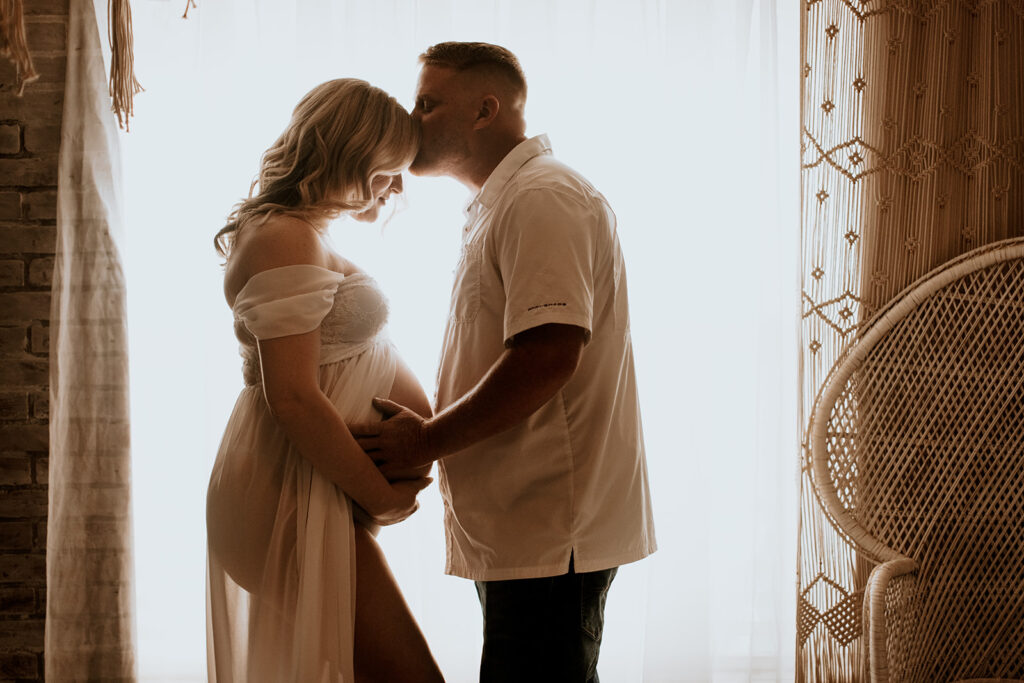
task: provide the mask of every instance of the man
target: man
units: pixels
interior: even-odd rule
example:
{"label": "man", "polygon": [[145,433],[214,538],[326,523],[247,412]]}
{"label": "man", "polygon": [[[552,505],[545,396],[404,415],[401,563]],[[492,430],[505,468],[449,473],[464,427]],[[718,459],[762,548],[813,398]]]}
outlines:
{"label": "man", "polygon": [[525,138],[526,82],[516,57],[504,48],[482,43],[441,43],[424,52],[413,116],[421,123],[424,142],[410,170],[417,175],[446,175],[460,181],[476,195],[466,210],[462,257],[457,268],[439,372],[435,416],[426,420],[399,405],[381,399],[374,403],[389,418],[379,424],[354,427],[361,444],[387,474],[439,460],[440,487],[445,507],[447,573],[475,580],[485,622],[481,681],[596,681],[606,594],[619,565],[641,559],[656,550],[630,340],[625,273],[613,213],[604,198],[579,174],[554,159],[546,136]]}

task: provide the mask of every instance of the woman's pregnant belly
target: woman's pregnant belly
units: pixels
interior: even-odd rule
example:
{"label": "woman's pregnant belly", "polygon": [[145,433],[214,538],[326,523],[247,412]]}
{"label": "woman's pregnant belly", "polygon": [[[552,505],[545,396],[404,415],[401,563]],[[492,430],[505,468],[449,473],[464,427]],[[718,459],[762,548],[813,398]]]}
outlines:
{"label": "woman's pregnant belly", "polygon": [[432,409],[428,399],[419,381],[403,361],[397,358],[395,378],[388,399],[409,408],[425,418],[432,417]]}
{"label": "woman's pregnant belly", "polygon": [[[388,399],[406,407],[425,418],[431,417],[433,413],[430,403],[419,381],[402,360],[398,358],[395,377]],[[428,476],[432,465],[427,465],[396,473],[390,477],[392,480],[416,478]]]}
{"label": "woman's pregnant belly", "polygon": [[[262,581],[262,570],[276,529],[294,529],[295,496],[294,490],[296,459],[302,456],[291,449],[288,440],[267,408],[261,389],[251,386],[243,391],[227,429],[211,479],[207,502],[207,520],[210,549],[236,582],[251,591],[257,590]],[[401,359],[396,357],[396,369],[388,398],[428,418],[432,413],[430,404],[420,383]],[[359,391],[351,398],[345,394],[347,373],[323,366],[322,372],[331,379],[323,388],[345,409],[354,401],[368,408],[374,392]],[[417,478],[429,474],[430,465],[399,473],[392,478]],[[371,377],[376,377],[376,365],[366,367]],[[374,359],[385,365],[386,351]],[[294,537],[278,541],[294,545]]]}

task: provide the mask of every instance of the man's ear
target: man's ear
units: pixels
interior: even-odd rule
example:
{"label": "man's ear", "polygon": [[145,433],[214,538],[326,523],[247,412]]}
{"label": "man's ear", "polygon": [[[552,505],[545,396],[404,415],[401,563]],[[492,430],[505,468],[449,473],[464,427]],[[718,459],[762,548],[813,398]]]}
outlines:
{"label": "man's ear", "polygon": [[479,130],[487,127],[495,120],[500,108],[500,101],[493,95],[486,95],[481,99],[474,124],[474,130]]}

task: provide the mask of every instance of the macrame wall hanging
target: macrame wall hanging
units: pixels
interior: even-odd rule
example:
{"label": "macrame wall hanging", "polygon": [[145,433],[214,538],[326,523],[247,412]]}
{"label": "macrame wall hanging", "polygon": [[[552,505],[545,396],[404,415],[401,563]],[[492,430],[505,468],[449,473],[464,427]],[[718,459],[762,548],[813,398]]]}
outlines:
{"label": "macrame wall hanging", "polygon": [[[804,0],[802,22],[802,281],[801,418],[805,428],[817,396],[838,356],[855,341],[862,324],[914,280],[936,267],[981,245],[1024,234],[1024,8],[1022,0]],[[861,682],[862,606],[865,582],[874,564],[858,553],[823,511],[814,490],[806,449],[802,460],[799,559],[797,682]],[[837,462],[834,476],[848,483],[841,494],[849,507],[856,498],[856,462]]]}
{"label": "macrame wall hanging", "polygon": [[[109,90],[112,101],[112,110],[117,117],[119,125],[127,131],[133,111],[133,96],[143,90],[134,73],[133,39],[130,0],[107,0],[108,40],[111,50]],[[29,47],[27,43],[24,13],[24,0],[0,0],[0,56],[8,57],[15,65],[17,95],[22,96],[26,84],[39,77],[33,67]],[[195,1],[189,0],[193,7]],[[186,17],[188,8],[186,3]]]}
{"label": "macrame wall hanging", "polygon": [[128,131],[129,120],[133,113],[133,96],[143,90],[134,73],[133,35],[129,0],[108,0],[108,39],[111,50],[111,58],[109,90],[112,101],[112,108],[118,119],[119,126]]}
{"label": "macrame wall hanging", "polygon": [[19,97],[23,94],[25,84],[38,78],[38,74],[34,70],[30,53],[27,44],[22,0],[0,0],[0,56],[7,57],[13,62],[16,68],[16,76],[15,85]]}

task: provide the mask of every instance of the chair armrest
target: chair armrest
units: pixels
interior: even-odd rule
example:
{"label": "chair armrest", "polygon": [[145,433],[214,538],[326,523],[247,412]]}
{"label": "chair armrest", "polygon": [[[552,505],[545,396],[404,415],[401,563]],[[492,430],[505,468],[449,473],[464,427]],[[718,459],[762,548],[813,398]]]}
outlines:
{"label": "chair armrest", "polygon": [[866,646],[864,652],[864,660],[869,673],[868,680],[872,683],[888,683],[889,678],[887,641],[888,631],[886,621],[886,596],[891,580],[896,577],[916,571],[917,563],[909,558],[901,557],[879,564],[870,574],[865,590],[863,613],[863,621],[866,634]]}

